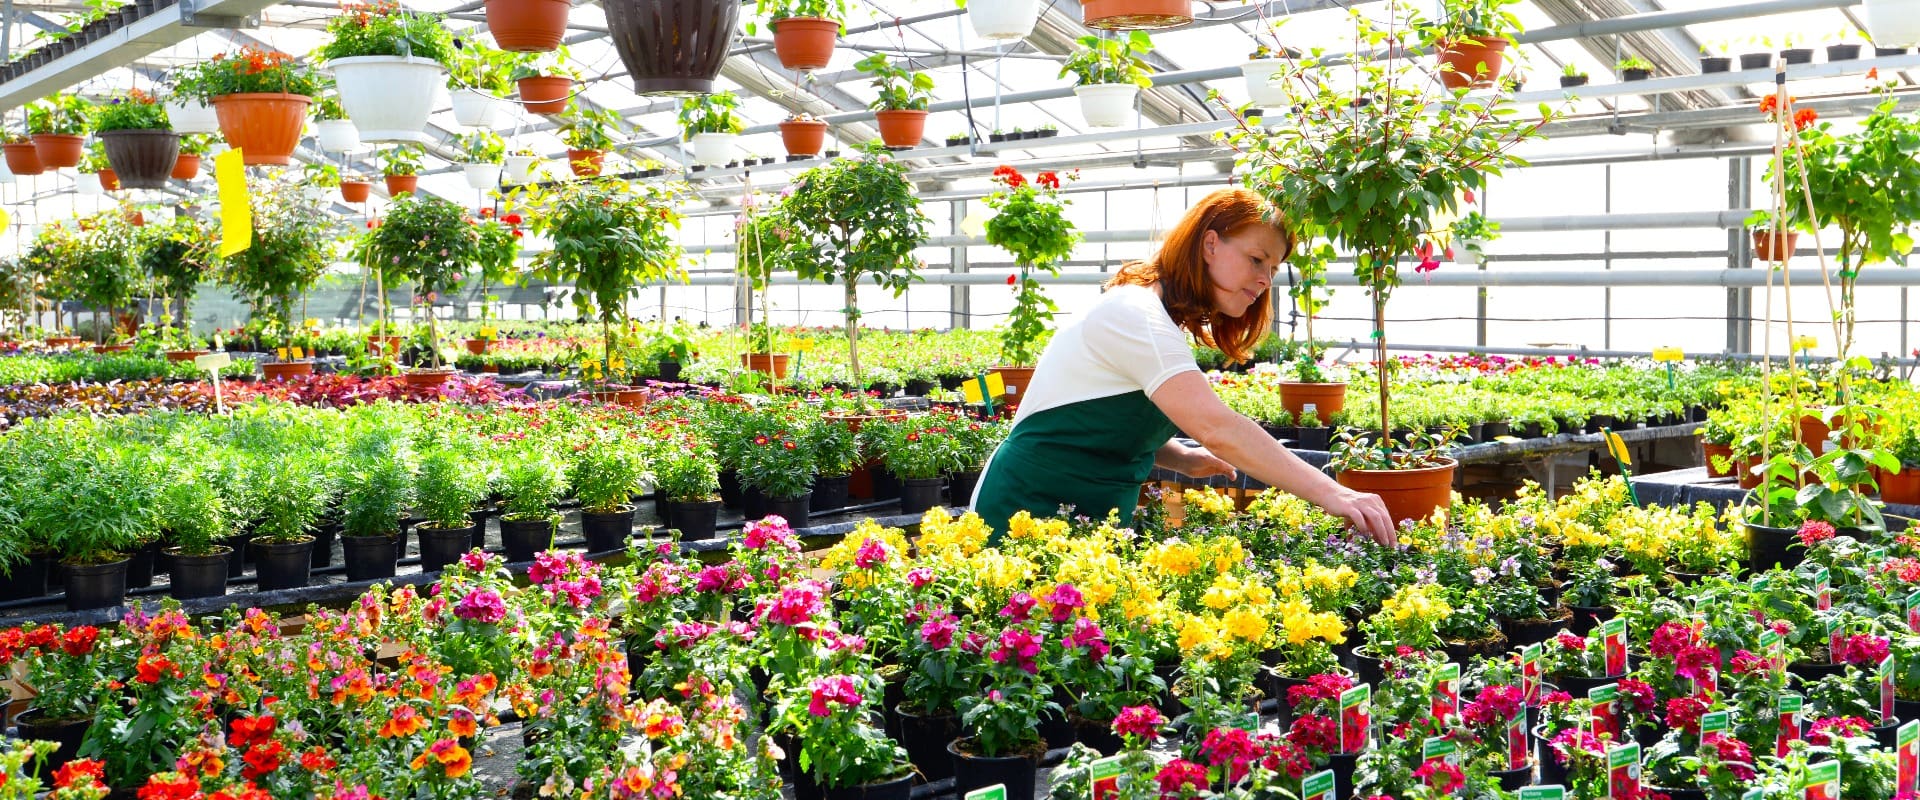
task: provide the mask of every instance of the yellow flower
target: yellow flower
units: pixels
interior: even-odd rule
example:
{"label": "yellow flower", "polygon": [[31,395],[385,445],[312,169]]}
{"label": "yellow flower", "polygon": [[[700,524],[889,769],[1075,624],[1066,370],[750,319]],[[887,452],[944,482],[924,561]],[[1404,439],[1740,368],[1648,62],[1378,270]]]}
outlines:
{"label": "yellow flower", "polygon": [[1179,634],[1177,642],[1183,653],[1194,653],[1213,646],[1217,639],[1217,622],[1201,616],[1187,615],[1180,620]]}
{"label": "yellow flower", "polygon": [[935,507],[923,515],[920,537],[915,543],[923,557],[943,561],[949,561],[978,554],[984,548],[992,530],[976,513],[969,511],[956,521],[943,508]]}
{"label": "yellow flower", "polygon": [[1165,573],[1179,577],[1185,577],[1199,566],[1199,560],[1192,547],[1184,542],[1176,540],[1162,543],[1147,551],[1141,559],[1144,564]]}

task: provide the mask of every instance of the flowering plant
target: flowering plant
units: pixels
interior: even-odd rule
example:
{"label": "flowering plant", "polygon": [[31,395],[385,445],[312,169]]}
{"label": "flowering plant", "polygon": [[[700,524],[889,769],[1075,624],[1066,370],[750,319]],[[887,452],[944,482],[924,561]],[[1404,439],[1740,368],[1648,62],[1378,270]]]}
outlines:
{"label": "flowering plant", "polygon": [[[102,631],[95,626],[62,627],[55,625],[32,625],[0,630],[0,652],[8,663],[24,660],[27,684],[35,691],[32,707],[42,718],[53,722],[92,718],[99,694],[117,673],[110,665],[122,657],[109,658],[95,650],[114,645],[112,638],[102,641]],[[154,669],[175,669],[170,662],[156,658]],[[143,656],[141,675],[146,675],[148,660]]]}
{"label": "flowering plant", "polygon": [[1289,687],[1284,701],[1290,705],[1295,719],[1286,735],[1289,741],[1299,749],[1315,764],[1325,764],[1331,754],[1342,752],[1339,699],[1341,693],[1355,685],[1350,677],[1337,673],[1325,673],[1310,676],[1305,684]]}
{"label": "flowering plant", "polygon": [[873,724],[875,702],[883,693],[880,678],[868,669],[855,674],[826,674],[784,691],[774,713],[775,722],[770,731],[792,730],[799,742],[798,764],[823,788],[845,788],[880,782],[900,775],[909,769],[904,749]]}
{"label": "flowering plant", "polygon": [[1036,755],[1045,746],[1038,733],[1042,715],[1062,713],[1060,706],[1052,700],[1052,688],[1040,674],[1040,656],[1047,642],[1040,622],[1028,616],[1033,604],[1030,598],[1025,601],[1010,601],[1000,614],[1012,622],[994,635],[970,635],[961,645],[963,651],[985,656],[961,662],[960,669],[978,689],[957,699],[962,729],[971,736],[970,752],[982,756]]}
{"label": "flowering plant", "polygon": [[123,97],[116,97],[96,112],[93,121],[95,132],[120,130],[170,130],[171,126],[164,107],[154,95],[138,89],[132,89]]}
{"label": "flowering plant", "polygon": [[574,496],[580,500],[583,510],[596,513],[614,513],[627,506],[648,475],[644,460],[635,443],[623,436],[602,434],[584,443],[569,474]]}
{"label": "flowering plant", "polygon": [[763,428],[753,435],[744,451],[738,468],[742,484],[759,490],[770,498],[780,500],[795,499],[810,491],[813,475],[813,457],[807,441],[792,426],[778,425],[779,429]]}
{"label": "flowering plant", "polygon": [[321,84],[320,74],[286,53],[247,46],[238,52],[217,54],[212,59],[193,63],[183,68],[176,81],[175,92],[179,96],[203,101],[226,95],[246,93],[285,93],[311,96],[317,94]]}
{"label": "flowering plant", "polygon": [[327,31],[333,37],[315,53],[318,58],[325,61],[360,56],[407,56],[430,59],[444,64],[452,60],[456,50],[452,34],[444,24],[444,16],[440,14],[413,12],[391,0],[379,0],[371,3],[346,3],[342,12],[328,20]]}
{"label": "flowering plant", "polygon": [[[1031,365],[1036,359],[1035,345],[1044,337],[1056,307],[1032,274],[1035,269],[1058,275],[1058,262],[1070,256],[1081,237],[1065,214],[1066,200],[1059,195],[1061,179],[1057,172],[1040,171],[1031,183],[1012,166],[1002,165],[993,172],[993,180],[999,187],[983,200],[996,213],[985,225],[987,242],[1010,252],[1019,268],[1019,276],[1009,276],[1009,284],[1015,286],[1015,301],[1001,336],[1001,357],[1012,366]],[[1068,173],[1067,180],[1075,179],[1077,173]]]}
{"label": "flowering plant", "polygon": [[944,415],[910,415],[897,420],[883,420],[875,423],[871,441],[877,442],[888,471],[903,479],[936,479],[947,472],[965,468],[958,454],[959,441],[950,428],[959,421]]}
{"label": "flowering plant", "polygon": [[1440,625],[1453,615],[1454,610],[1441,587],[1430,583],[1404,585],[1383,602],[1379,611],[1362,624],[1370,645],[1381,650],[1403,647],[1438,651],[1443,645],[1438,630]]}
{"label": "flowering plant", "polygon": [[1558,676],[1587,677],[1593,678],[1605,677],[1606,668],[1603,645],[1598,636],[1583,637],[1566,631],[1562,631],[1553,638],[1543,643],[1540,664],[1541,673],[1551,679]]}
{"label": "flowering plant", "polygon": [[[465,279],[464,273],[479,254],[479,239],[463,207],[445,199],[415,192],[396,199],[379,225],[371,228],[363,236],[357,254],[363,265],[381,271],[391,280],[410,280],[414,285],[414,293],[430,304],[442,294],[459,288]],[[430,340],[437,343],[436,314],[428,314],[427,329]],[[429,347],[434,366],[440,366],[439,347]]]}

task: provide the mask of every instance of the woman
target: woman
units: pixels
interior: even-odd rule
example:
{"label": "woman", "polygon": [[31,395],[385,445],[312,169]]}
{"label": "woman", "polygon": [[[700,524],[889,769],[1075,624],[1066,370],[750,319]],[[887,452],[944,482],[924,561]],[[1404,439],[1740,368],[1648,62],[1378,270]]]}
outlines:
{"label": "woman", "polygon": [[[1194,360],[1187,335],[1225,352],[1234,361],[1246,360],[1270,323],[1269,293],[1275,274],[1294,246],[1294,238],[1272,207],[1250,190],[1228,189],[1209,194],[1171,230],[1153,260],[1125,265],[1108,283],[1105,295],[1080,321],[1057,332],[1038,363],[1009,435],[992,456],[977,487],[972,505],[998,533],[1019,510],[1050,517],[1064,504],[1096,519],[1115,509],[1129,525],[1140,485],[1157,465],[1194,478],[1236,475],[1236,467],[1263,482],[1316,504],[1384,544],[1396,543],[1394,526],[1380,498],[1343,487],[1281,446],[1252,421],[1225,406]],[[1189,447],[1170,440],[1177,428],[1200,442],[1202,447]]]}

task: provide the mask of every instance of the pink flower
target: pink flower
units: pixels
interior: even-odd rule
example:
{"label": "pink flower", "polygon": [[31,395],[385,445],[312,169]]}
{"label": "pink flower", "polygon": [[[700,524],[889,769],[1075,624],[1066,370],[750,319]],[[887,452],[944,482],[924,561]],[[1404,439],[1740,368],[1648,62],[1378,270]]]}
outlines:
{"label": "pink flower", "polygon": [[1099,625],[1090,619],[1082,617],[1076,620],[1073,630],[1066,639],[1066,644],[1070,647],[1085,648],[1088,652],[1090,660],[1096,663],[1101,662],[1110,651],[1110,645],[1104,640],[1104,632]]}
{"label": "pink flower", "polygon": [[777,515],[769,515],[761,520],[747,524],[743,531],[742,546],[750,550],[760,550],[772,546],[796,552],[800,549],[792,530],[784,518]]}
{"label": "pink flower", "polygon": [[1810,548],[1820,543],[1833,539],[1837,535],[1834,526],[1827,522],[1816,520],[1807,520],[1798,528],[1797,536],[1803,546]]}
{"label": "pink flower", "polygon": [[922,567],[911,570],[906,574],[906,578],[912,588],[921,589],[932,583],[935,575],[931,569]]}
{"label": "pink flower", "polygon": [[461,565],[468,570],[477,573],[486,570],[489,564],[490,557],[478,550],[470,550],[460,558]]}
{"label": "pink flower", "polygon": [[1570,632],[1562,631],[1556,638],[1556,643],[1562,648],[1569,651],[1584,652],[1587,646],[1586,639]]}
{"label": "pink flower", "polygon": [[1487,728],[1504,726],[1520,714],[1524,703],[1524,693],[1516,686],[1494,685],[1481,689],[1476,699],[1461,710],[1462,718],[1470,724]]}
{"label": "pink flower", "polygon": [[716,592],[726,594],[743,590],[746,585],[745,576],[732,564],[705,567],[697,573],[694,590],[701,593]]}
{"label": "pink flower", "polygon": [[1249,732],[1238,728],[1217,728],[1207,733],[1199,749],[1200,755],[1205,758],[1210,766],[1227,768],[1228,782],[1237,782],[1247,774],[1250,765],[1260,754]]}
{"label": "pink flower", "polygon": [[1037,664],[1036,659],[1042,648],[1043,638],[1038,634],[1023,628],[1014,627],[1004,630],[999,639],[999,646],[987,655],[993,663],[1002,664],[1012,661],[1020,669],[1030,674],[1037,674]]}
{"label": "pink flower", "polygon": [[1037,601],[1026,592],[1018,592],[1013,595],[999,612],[1000,616],[1007,618],[1016,624],[1026,622],[1032,611],[1037,606]]}
{"label": "pink flower", "polygon": [[1689,733],[1699,733],[1700,717],[1709,709],[1709,702],[1700,696],[1690,696],[1668,700],[1666,720],[1670,727]]}
{"label": "pink flower", "polygon": [[497,624],[505,618],[507,611],[502,597],[491,588],[479,588],[464,596],[454,609],[454,613],[458,618],[490,624]]}
{"label": "pink flower", "polygon": [[1657,705],[1656,693],[1650,685],[1642,681],[1628,678],[1620,680],[1617,685],[1619,698],[1630,702],[1635,713],[1643,714],[1653,711]]}
{"label": "pink flower", "polygon": [[809,713],[816,717],[826,717],[832,713],[829,703],[845,707],[858,707],[863,701],[863,696],[859,693],[857,680],[852,675],[832,675],[815,679],[811,685],[811,697],[808,708]]}
{"label": "pink flower", "polygon": [[1423,782],[1441,794],[1450,794],[1464,784],[1464,775],[1458,767],[1443,761],[1436,760],[1427,762],[1413,772],[1414,778]]}
{"label": "pink flower", "polygon": [[1159,730],[1166,722],[1164,716],[1154,707],[1146,705],[1123,708],[1116,717],[1113,724],[1114,733],[1123,737],[1134,737],[1142,742],[1149,742],[1156,738]]}
{"label": "pink flower", "polygon": [[1757,674],[1770,669],[1771,663],[1769,659],[1755,654],[1745,649],[1737,650],[1731,661],[1730,668],[1731,672],[1736,675],[1746,675]]}
{"label": "pink flower", "polygon": [[1047,595],[1046,600],[1051,605],[1052,619],[1055,623],[1064,623],[1072,618],[1074,612],[1084,606],[1084,599],[1081,593],[1071,584],[1063,583],[1058,585]]}
{"label": "pink flower", "polygon": [[1748,746],[1742,741],[1722,733],[1714,733],[1704,738],[1702,743],[1712,747],[1721,764],[1736,780],[1751,781],[1755,776],[1755,771],[1752,766],[1753,756]]}
{"label": "pink flower", "polygon": [[818,581],[808,579],[784,586],[775,598],[762,601],[755,617],[764,624],[778,624],[791,627],[810,622],[822,611],[827,588]]}
{"label": "pink flower", "polygon": [[890,555],[884,543],[878,539],[870,537],[864,540],[855,555],[855,566],[861,569],[871,569],[876,566],[885,564]]}
{"label": "pink flower", "polygon": [[988,640],[983,634],[977,631],[971,631],[965,636],[961,645],[961,650],[966,653],[976,655],[982,653]]}
{"label": "pink flower", "polygon": [[1865,634],[1856,634],[1839,639],[1839,649],[1830,654],[1831,663],[1864,666],[1877,666],[1889,654],[1889,642],[1886,638]]}
{"label": "pink flower", "polygon": [[1308,752],[1332,753],[1338,750],[1340,743],[1340,737],[1336,722],[1330,717],[1314,714],[1304,714],[1296,717],[1285,735],[1288,741]]}
{"label": "pink flower", "polygon": [[1206,790],[1209,784],[1207,770],[1203,765],[1177,758],[1167,764],[1156,774],[1155,779],[1160,788],[1162,798],[1178,797],[1188,794],[1197,794]]}
{"label": "pink flower", "polygon": [[1810,726],[1806,737],[1809,744],[1817,746],[1830,746],[1834,737],[1845,738],[1863,736],[1869,727],[1868,723],[1860,717],[1830,717],[1817,720]]}
{"label": "pink flower", "polygon": [[931,647],[936,650],[943,650],[949,647],[958,628],[956,617],[948,614],[941,618],[931,619],[921,626],[920,637]]}

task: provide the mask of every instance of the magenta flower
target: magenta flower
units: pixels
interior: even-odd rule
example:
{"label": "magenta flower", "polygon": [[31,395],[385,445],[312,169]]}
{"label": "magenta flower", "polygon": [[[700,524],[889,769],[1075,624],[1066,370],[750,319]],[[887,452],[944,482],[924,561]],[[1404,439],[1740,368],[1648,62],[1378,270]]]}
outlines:
{"label": "magenta flower", "polygon": [[871,569],[877,566],[885,564],[889,556],[889,552],[883,542],[876,538],[866,538],[855,554],[855,566],[861,569]]}
{"label": "magenta flower", "polygon": [[1037,606],[1037,601],[1026,592],[1018,592],[1012,596],[999,612],[1000,616],[1010,619],[1014,623],[1024,623],[1030,617],[1032,610]]}
{"label": "magenta flower", "polygon": [[756,616],[763,623],[797,626],[812,621],[822,610],[827,588],[817,580],[801,580],[782,588],[780,594],[771,600],[763,600]]}
{"label": "magenta flower", "polygon": [[503,599],[497,592],[489,588],[479,588],[464,596],[454,609],[454,613],[458,618],[490,624],[496,624],[503,620],[507,612]]}
{"label": "magenta flower", "polygon": [[833,675],[815,679],[810,686],[812,692],[808,710],[811,715],[817,717],[828,717],[833,711],[830,704],[845,707],[856,707],[863,702],[863,696],[859,693],[856,679],[850,675]]}
{"label": "magenta flower", "polygon": [[1165,724],[1165,718],[1156,708],[1147,705],[1124,708],[1116,717],[1113,724],[1113,732],[1123,737],[1132,736],[1144,741],[1150,741],[1157,737],[1159,728]]}
{"label": "magenta flower", "polygon": [[743,532],[743,546],[750,550],[759,550],[774,546],[794,552],[799,552],[799,545],[787,520],[777,515],[770,515],[761,520],[747,524]]}
{"label": "magenta flower", "polygon": [[958,628],[956,617],[949,614],[941,618],[931,619],[921,626],[920,637],[931,647],[936,650],[944,650],[952,644],[953,638]]}
{"label": "magenta flower", "polygon": [[1074,612],[1085,606],[1084,597],[1072,584],[1062,583],[1057,586],[1047,595],[1046,600],[1051,605],[1052,618],[1055,623],[1064,623],[1071,619]]}
{"label": "magenta flower", "polygon": [[934,579],[934,574],[931,569],[922,567],[911,570],[907,573],[906,577],[911,587],[915,589],[923,588],[932,583]]}

